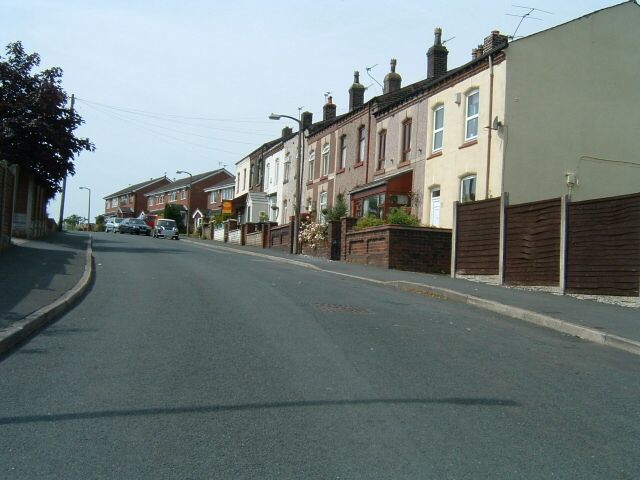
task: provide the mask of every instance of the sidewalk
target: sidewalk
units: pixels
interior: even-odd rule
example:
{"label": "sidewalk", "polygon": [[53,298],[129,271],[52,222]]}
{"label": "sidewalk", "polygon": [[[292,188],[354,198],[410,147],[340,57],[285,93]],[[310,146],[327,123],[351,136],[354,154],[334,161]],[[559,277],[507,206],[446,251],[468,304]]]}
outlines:
{"label": "sidewalk", "polygon": [[339,275],[349,275],[399,288],[445,299],[462,302],[514,318],[550,328],[591,341],[612,346],[640,355],[640,309],[613,305],[543,292],[503,287],[440,275],[384,269],[371,266],[332,261],[321,258],[290,254],[276,250],[234,245],[208,240],[185,239],[185,241],[205,246],[222,247],[240,251],[266,255],[287,261],[301,262],[313,268]]}
{"label": "sidewalk", "polygon": [[[87,287],[90,279],[90,238],[87,233],[57,233],[43,239],[33,240],[13,239],[13,245],[0,253],[0,323],[0,355],[13,345],[20,341],[69,306]],[[85,272],[88,265],[89,272]]]}

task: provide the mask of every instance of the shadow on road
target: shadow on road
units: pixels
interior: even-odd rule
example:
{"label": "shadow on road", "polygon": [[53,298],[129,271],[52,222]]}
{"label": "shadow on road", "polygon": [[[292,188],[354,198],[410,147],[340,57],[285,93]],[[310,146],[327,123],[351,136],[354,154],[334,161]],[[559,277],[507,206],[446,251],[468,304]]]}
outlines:
{"label": "shadow on road", "polygon": [[92,412],[86,412],[8,417],[0,418],[0,425],[8,425],[38,423],[46,423],[81,420],[153,416],[191,414],[203,414],[276,409],[290,409],[316,407],[361,406],[378,405],[439,405],[437,404],[477,407],[521,407],[520,403],[512,400],[504,399],[464,397],[444,397],[446,398],[422,399],[373,399],[351,400],[330,400],[241,404],[235,405],[221,405],[167,408],[156,408],[121,410],[107,410]]}

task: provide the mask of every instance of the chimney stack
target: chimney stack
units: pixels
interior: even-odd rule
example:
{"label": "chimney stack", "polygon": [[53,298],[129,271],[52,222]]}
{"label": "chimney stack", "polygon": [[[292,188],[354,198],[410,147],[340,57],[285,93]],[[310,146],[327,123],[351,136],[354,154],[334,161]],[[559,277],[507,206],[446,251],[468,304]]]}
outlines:
{"label": "chimney stack", "polygon": [[313,114],[310,112],[307,111],[303,112],[301,116],[302,128],[303,131],[312,125],[313,121],[312,122]]}
{"label": "chimney stack", "polygon": [[448,50],[442,43],[442,32],[441,28],[436,28],[434,31],[434,45],[430,47],[427,53],[427,79],[435,79],[447,73],[447,62]]}
{"label": "chimney stack", "polygon": [[508,37],[505,35],[501,35],[498,30],[493,30],[490,35],[485,38],[483,47],[485,52],[489,52],[508,43]]}
{"label": "chimney stack", "polygon": [[472,50],[472,60],[474,60],[478,58],[478,50],[479,49],[475,48],[473,49]]}
{"label": "chimney stack", "polygon": [[332,100],[332,96],[328,96],[327,101],[323,108],[323,121],[335,118],[336,116],[336,112],[337,108],[335,104],[333,104]]}
{"label": "chimney stack", "polygon": [[282,130],[282,139],[285,139],[291,136],[293,132],[293,130],[289,127],[284,127]]}
{"label": "chimney stack", "polygon": [[349,112],[363,105],[364,103],[364,97],[365,89],[364,85],[360,84],[359,79],[359,72],[355,70],[354,75],[354,82],[349,90]]}
{"label": "chimney stack", "polygon": [[390,72],[385,76],[384,81],[384,94],[396,91],[400,89],[402,80],[400,75],[395,71],[397,62],[396,59],[391,59],[390,64]]}
{"label": "chimney stack", "polygon": [[478,57],[479,57],[483,56],[485,52],[485,48],[483,44],[479,44],[477,48]]}

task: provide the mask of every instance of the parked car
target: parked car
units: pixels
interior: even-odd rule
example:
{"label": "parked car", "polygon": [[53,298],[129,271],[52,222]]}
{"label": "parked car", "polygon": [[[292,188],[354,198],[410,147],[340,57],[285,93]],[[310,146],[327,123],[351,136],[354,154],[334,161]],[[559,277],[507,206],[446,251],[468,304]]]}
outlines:
{"label": "parked car", "polygon": [[156,238],[162,238],[179,239],[179,232],[177,226],[176,221],[172,219],[157,219],[155,223],[155,227],[153,230],[153,236]]}
{"label": "parked car", "polygon": [[151,230],[147,224],[142,219],[136,218],[129,218],[120,223],[120,233],[138,234],[143,234],[148,236],[151,234]]}
{"label": "parked car", "polygon": [[105,232],[110,232],[117,233],[119,224],[124,220],[121,218],[114,217],[110,217],[107,221],[105,225]]}

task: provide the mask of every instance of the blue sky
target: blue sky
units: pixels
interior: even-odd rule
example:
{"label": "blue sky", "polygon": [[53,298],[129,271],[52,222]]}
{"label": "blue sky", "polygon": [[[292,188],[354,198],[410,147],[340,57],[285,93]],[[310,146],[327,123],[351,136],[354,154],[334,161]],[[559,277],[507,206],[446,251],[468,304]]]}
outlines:
{"label": "blue sky", "polygon": [[[21,40],[27,51],[40,53],[43,67],[58,66],[64,70],[64,90],[77,96],[76,107],[87,123],[78,131],[96,144],[96,152],[81,155],[76,162],[76,175],[68,180],[65,214],[87,215],[87,193],[80,186],[92,188],[92,217],[104,211],[102,197],[134,183],[165,174],[174,179],[177,169],[195,174],[224,166],[234,173],[234,164],[257,146],[279,135],[286,123],[267,120],[269,112],[297,115],[299,106],[314,113],[314,119],[320,119],[325,92],[332,92],[339,114],[346,111],[354,70],[361,71],[361,82],[369,86],[366,99],[382,92],[364,70],[377,64],[370,72],[380,83],[388,71],[390,58],[396,58],[404,86],[426,77],[426,51],[433,42],[433,28],[442,27],[449,51],[449,69],[468,61],[472,50],[493,28],[511,36],[520,19],[506,14],[523,14],[529,10],[513,7],[513,0],[488,2],[454,0],[445,2],[405,1],[358,1],[336,0],[310,2],[237,0],[232,2],[184,1],[1,0],[0,44]],[[514,4],[534,7],[554,13],[535,12],[519,27],[518,37],[552,27],[620,1],[590,0],[573,1],[519,0]],[[57,197],[49,205],[49,215],[57,220],[60,206]]]}

